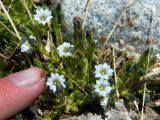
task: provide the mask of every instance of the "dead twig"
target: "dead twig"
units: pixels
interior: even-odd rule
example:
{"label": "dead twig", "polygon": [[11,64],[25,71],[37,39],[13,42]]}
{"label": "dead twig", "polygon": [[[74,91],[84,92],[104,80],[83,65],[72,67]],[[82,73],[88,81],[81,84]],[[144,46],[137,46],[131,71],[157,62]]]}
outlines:
{"label": "dead twig", "polygon": [[20,46],[21,42],[16,46],[16,47],[11,54],[12,55],[6,56],[1,53],[0,52],[0,57],[1,57],[8,60],[10,59],[18,48]]}
{"label": "dead twig", "polygon": [[0,57],[6,59],[8,59],[8,57],[4,55],[1,53],[0,52]]}

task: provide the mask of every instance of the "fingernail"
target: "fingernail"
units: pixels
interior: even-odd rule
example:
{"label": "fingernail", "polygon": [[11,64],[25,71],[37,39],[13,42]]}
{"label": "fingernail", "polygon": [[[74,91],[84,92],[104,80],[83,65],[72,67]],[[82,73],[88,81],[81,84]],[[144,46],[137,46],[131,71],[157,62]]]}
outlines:
{"label": "fingernail", "polygon": [[24,70],[20,72],[13,74],[7,77],[18,87],[26,87],[34,85],[38,82],[42,81],[43,79],[44,81],[44,75],[43,71],[39,68],[33,67],[34,68],[30,68],[26,70]]}

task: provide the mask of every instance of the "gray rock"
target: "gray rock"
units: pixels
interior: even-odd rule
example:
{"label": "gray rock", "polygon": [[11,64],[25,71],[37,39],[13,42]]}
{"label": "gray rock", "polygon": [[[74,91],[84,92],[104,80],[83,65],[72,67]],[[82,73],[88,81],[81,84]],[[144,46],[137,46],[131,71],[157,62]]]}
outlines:
{"label": "gray rock", "polygon": [[65,118],[63,118],[63,117],[58,120],[103,120],[101,116],[102,115],[100,115],[89,113],[85,114],[84,114],[77,116],[72,116]]}
{"label": "gray rock", "polygon": [[[155,40],[157,50],[159,46],[160,32],[160,15],[158,12],[160,9],[160,0],[90,0],[90,2],[88,10],[86,14],[85,24],[85,28],[90,30],[93,31],[95,39],[99,39],[102,35],[104,35],[108,36],[113,27],[117,21],[122,12],[127,6],[131,5],[128,10],[124,13],[117,27],[112,36],[112,41],[116,43],[117,39],[121,39],[125,40],[127,44],[131,44],[135,47],[139,49],[145,49],[146,47],[145,43],[148,38],[154,38]],[[73,19],[75,16],[79,16],[83,19],[85,15],[84,8],[85,10],[86,1],[88,0],[63,0],[61,5],[62,7],[62,12],[64,15],[64,20],[66,25],[68,29],[72,34],[73,31]]]}
{"label": "gray rock", "polygon": [[[139,120],[140,118],[140,111],[138,111],[134,108],[128,106],[127,109],[123,102],[123,100],[118,101],[120,102],[115,102],[115,106],[114,107],[109,105],[110,106],[106,106],[105,111],[104,109],[105,113],[104,112],[105,116],[103,119],[101,115],[90,113],[84,113],[80,115],[79,115],[70,116],[72,115],[66,116],[65,115],[60,117],[59,120]],[[150,107],[148,106],[145,107],[144,120],[160,120],[160,115]],[[105,104],[101,107],[104,107],[104,105],[106,105],[106,104],[108,100],[108,99],[104,99],[103,100],[103,104],[104,103],[105,100],[106,100]],[[108,104],[110,104],[109,102]]]}

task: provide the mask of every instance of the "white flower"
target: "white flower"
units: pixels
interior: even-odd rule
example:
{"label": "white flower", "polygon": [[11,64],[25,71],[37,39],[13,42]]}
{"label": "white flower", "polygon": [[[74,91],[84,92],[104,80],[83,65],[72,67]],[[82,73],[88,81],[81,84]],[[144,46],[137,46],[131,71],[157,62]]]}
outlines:
{"label": "white flower", "polygon": [[32,35],[30,35],[29,38],[30,39],[36,40],[36,37]]}
{"label": "white flower", "polygon": [[65,42],[61,45],[57,47],[59,48],[57,48],[59,56],[61,57],[65,56],[64,57],[72,56],[72,54],[74,46],[72,45],[70,45],[70,43]]}
{"label": "white flower", "polygon": [[20,47],[21,51],[22,52],[31,53],[32,51],[32,49],[30,44],[27,40],[23,43],[22,43]]}
{"label": "white flower", "polygon": [[108,80],[111,75],[112,77],[113,71],[107,63],[103,63],[105,64],[100,64],[95,66],[95,70],[96,69],[94,73],[95,73],[95,77],[97,78],[104,79]]}
{"label": "white flower", "polygon": [[98,40],[94,40],[93,42],[95,45],[95,46],[99,47],[100,45],[99,41]]}
{"label": "white flower", "polygon": [[110,85],[111,84],[107,81],[102,79],[98,80],[96,82],[95,88],[95,92],[99,94],[99,96],[101,96],[105,97],[111,92],[112,88]]}
{"label": "white flower", "polygon": [[36,14],[34,15],[34,19],[38,21],[38,23],[45,25],[47,23],[49,23],[52,18],[51,14],[52,14],[50,10],[48,8],[44,9],[43,8],[39,8],[36,10]]}
{"label": "white flower", "polygon": [[63,86],[61,87],[65,88],[67,86],[64,84],[65,80],[63,75],[59,75],[58,73],[51,73],[51,77],[47,79],[47,83],[46,81],[47,86],[49,86],[50,90],[52,90],[55,94],[57,87]]}

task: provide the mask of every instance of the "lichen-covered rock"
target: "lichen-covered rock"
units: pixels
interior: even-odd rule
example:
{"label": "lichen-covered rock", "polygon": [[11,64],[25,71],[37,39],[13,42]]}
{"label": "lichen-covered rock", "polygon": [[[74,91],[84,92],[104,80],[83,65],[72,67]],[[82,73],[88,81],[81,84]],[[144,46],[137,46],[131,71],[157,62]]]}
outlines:
{"label": "lichen-covered rock", "polygon": [[115,108],[111,108],[111,109],[105,112],[106,118],[106,120],[131,120],[131,118],[126,107],[125,106],[123,102],[123,100],[122,100],[118,102],[115,102]]}
{"label": "lichen-covered rock", "polygon": [[[112,102],[107,99],[108,98],[106,98],[101,101],[102,102],[103,100],[103,104],[102,108],[104,109],[104,114],[105,116],[100,115],[92,113],[88,112],[90,113],[84,113],[80,115],[72,115],[74,116],[68,115],[64,115],[63,117],[63,115],[58,119],[61,120],[139,120],[141,115],[140,112],[141,111],[135,110],[137,109],[132,107],[136,107],[134,105],[129,107],[129,105],[125,105],[123,100],[118,101],[120,102],[115,102],[115,106],[113,107],[110,102]],[[154,110],[150,107],[149,106],[145,106],[144,120],[160,120],[160,115]],[[106,106],[107,102],[109,105]],[[106,107],[106,108],[104,107],[105,105]]]}
{"label": "lichen-covered rock", "polygon": [[101,115],[99,115],[91,113],[88,113],[84,114],[77,116],[63,117],[62,117],[58,120],[103,120]]}
{"label": "lichen-covered rock", "polygon": [[[131,6],[124,13],[117,27],[112,36],[112,42],[117,41],[117,39],[121,39],[125,40],[127,44],[131,44],[135,47],[143,50],[146,48],[146,44],[145,44],[148,38],[152,38],[155,39],[156,48],[158,48],[160,36],[160,17],[158,12],[160,9],[160,3],[155,0],[142,0],[138,1],[134,0],[90,0],[90,4],[89,5],[87,13],[86,11],[85,28],[90,30],[95,34],[93,34],[96,39],[98,39],[103,35],[108,36],[118,19],[122,12],[126,7]],[[73,19],[75,16],[79,16],[83,19],[85,15],[85,8],[87,0],[64,0],[61,5],[62,7],[62,12],[64,15],[64,20],[67,27],[70,32],[73,32]]]}

